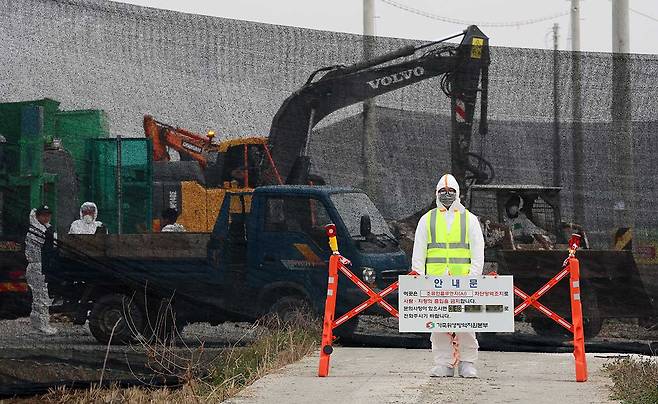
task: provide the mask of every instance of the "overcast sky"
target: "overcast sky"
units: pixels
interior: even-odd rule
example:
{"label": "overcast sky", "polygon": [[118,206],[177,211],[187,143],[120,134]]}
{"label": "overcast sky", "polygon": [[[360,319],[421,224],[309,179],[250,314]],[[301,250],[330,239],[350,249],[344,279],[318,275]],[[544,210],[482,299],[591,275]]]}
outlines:
{"label": "overcast sky", "polygon": [[[552,27],[555,22],[559,24],[559,49],[569,49],[569,0],[375,0],[376,35],[418,39],[437,39],[462,30],[466,24],[478,24],[484,33],[490,37],[492,45],[517,47],[552,48]],[[118,0],[124,3],[220,17],[343,32],[362,33],[363,0],[152,0]],[[581,5],[581,50],[611,52],[611,0],[582,0]],[[630,0],[630,30],[630,52],[658,54],[658,9],[656,0]],[[514,24],[554,16],[561,13],[565,15],[535,23],[504,27],[490,26],[485,24],[509,23]],[[402,9],[389,2],[414,8],[416,12],[429,14],[430,18]],[[441,17],[460,21],[456,23],[440,21]]]}

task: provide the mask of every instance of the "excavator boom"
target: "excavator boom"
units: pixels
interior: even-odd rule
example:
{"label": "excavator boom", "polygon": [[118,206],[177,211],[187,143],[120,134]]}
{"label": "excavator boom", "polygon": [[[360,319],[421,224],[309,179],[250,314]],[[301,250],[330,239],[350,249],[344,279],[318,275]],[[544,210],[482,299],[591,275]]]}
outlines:
{"label": "excavator boom", "polygon": [[[443,40],[418,46],[407,46],[376,58],[349,66],[338,65],[320,69],[311,74],[306,84],[286,99],[273,119],[269,139],[274,159],[287,183],[307,183],[309,164],[307,154],[312,128],[325,117],[334,111],[433,77],[444,75],[441,85],[445,93],[451,98],[452,110],[452,170],[462,185],[468,172],[478,171],[475,167],[469,166],[468,158],[474,111],[480,84],[482,78],[482,101],[486,102],[486,81],[489,62],[488,38],[475,26],[471,26],[461,34],[452,37],[463,36],[460,45],[445,44]],[[480,121],[480,129],[486,131],[486,104],[480,109],[484,114]],[[480,173],[480,183],[490,180]],[[386,64],[402,57],[410,58],[394,63]],[[413,57],[421,50],[425,51],[419,57]]]}
{"label": "excavator boom", "polygon": [[209,139],[196,134],[184,129],[174,127],[158,121],[149,115],[144,115],[144,126],[145,136],[151,139],[153,144],[153,155],[155,161],[168,161],[171,159],[166,147],[172,148],[180,153],[184,154],[197,161],[204,170],[208,164],[207,154],[210,152],[216,152],[217,147],[214,146]]}

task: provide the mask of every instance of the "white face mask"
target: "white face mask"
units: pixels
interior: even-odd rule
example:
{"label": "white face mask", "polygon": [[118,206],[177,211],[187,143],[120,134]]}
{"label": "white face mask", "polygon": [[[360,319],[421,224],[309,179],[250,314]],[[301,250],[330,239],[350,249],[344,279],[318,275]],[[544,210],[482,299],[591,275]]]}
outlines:
{"label": "white face mask", "polygon": [[85,224],[90,224],[94,222],[94,220],[93,216],[89,215],[84,215],[82,219]]}

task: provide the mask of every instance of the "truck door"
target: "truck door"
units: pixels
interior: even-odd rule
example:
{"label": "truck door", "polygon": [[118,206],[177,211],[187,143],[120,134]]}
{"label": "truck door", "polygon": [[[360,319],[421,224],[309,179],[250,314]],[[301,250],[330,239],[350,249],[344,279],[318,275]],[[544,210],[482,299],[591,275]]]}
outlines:
{"label": "truck door", "polygon": [[[259,235],[260,240],[248,256],[256,258],[249,266],[248,283],[259,284],[263,289],[276,284],[289,284],[302,290],[313,300],[318,299],[317,292],[326,288],[326,266],[330,253],[325,233],[324,226],[332,221],[323,203],[318,199],[308,196],[282,195],[266,196],[261,208],[261,225],[263,230]],[[312,301],[313,305],[317,307],[317,301]],[[323,298],[326,292],[321,294]]]}
{"label": "truck door", "polygon": [[208,259],[214,271],[214,280],[215,284],[211,287],[216,291],[213,296],[219,306],[232,312],[250,315],[249,305],[241,301],[241,297],[253,294],[252,286],[246,282],[247,262],[247,223],[251,208],[251,193],[232,193],[228,192],[224,199],[208,247]]}

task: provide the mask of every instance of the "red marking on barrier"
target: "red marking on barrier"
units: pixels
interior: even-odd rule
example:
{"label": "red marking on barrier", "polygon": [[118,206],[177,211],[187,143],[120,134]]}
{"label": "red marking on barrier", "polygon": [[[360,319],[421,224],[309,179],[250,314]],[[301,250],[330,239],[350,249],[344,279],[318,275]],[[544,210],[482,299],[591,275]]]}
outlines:
{"label": "red marking on barrier", "polygon": [[455,107],[455,111],[456,119],[459,122],[465,122],[466,118],[466,116],[465,105],[463,101],[459,99],[456,99]]}

